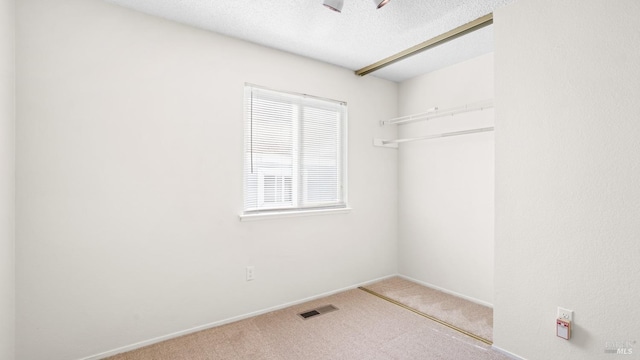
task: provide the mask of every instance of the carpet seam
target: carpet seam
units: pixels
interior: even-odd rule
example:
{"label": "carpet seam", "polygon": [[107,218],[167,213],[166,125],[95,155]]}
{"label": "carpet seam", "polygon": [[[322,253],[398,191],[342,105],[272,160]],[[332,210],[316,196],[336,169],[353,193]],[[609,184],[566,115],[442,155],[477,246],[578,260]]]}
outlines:
{"label": "carpet seam", "polygon": [[468,336],[489,345],[493,345],[493,342],[487,339],[481,337],[468,331],[449,323],[430,315],[408,306],[393,299],[369,289],[361,286],[357,289],[359,289],[372,295],[396,305],[410,311],[415,313],[423,317],[438,323],[458,332]]}

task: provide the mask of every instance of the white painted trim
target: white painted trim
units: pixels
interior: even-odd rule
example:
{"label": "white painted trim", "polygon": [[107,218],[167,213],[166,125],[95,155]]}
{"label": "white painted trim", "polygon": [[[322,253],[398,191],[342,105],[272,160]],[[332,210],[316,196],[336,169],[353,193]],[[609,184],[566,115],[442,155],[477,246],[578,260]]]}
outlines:
{"label": "white painted trim", "polygon": [[486,306],[492,308],[493,308],[493,304],[482,300],[478,299],[465,295],[443,288],[439,287],[435,285],[418,280],[404,275],[399,274],[398,276],[405,279],[419,284],[451,295],[476,303],[480,305]]}
{"label": "white painted trim", "polygon": [[496,346],[494,345],[492,345],[492,349],[514,360],[526,360],[526,359],[512,353]]}
{"label": "white painted trim", "polygon": [[307,210],[291,211],[273,212],[269,212],[253,214],[240,214],[239,217],[241,222],[249,221],[262,220],[282,218],[295,217],[317,215],[323,215],[340,214],[349,213],[351,210],[351,208],[338,208],[334,209],[325,209]]}
{"label": "white painted trim", "polygon": [[307,302],[322,298],[342,292],[354,289],[393,277],[399,275],[394,274],[335,290],[298,300],[279,305],[226,319],[188,329],[165,335],[118,348],[104,352],[79,359],[77,360],[98,360],[107,357],[134,350],[168,340],[200,331],[209,329],[249,318],[285,308]]}

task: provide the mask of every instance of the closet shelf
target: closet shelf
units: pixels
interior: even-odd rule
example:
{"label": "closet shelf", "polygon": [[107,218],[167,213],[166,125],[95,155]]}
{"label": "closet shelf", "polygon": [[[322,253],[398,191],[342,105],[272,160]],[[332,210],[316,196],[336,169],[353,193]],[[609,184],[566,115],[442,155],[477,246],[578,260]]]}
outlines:
{"label": "closet shelf", "polygon": [[[458,107],[440,110],[436,107],[419,114],[415,114],[381,121],[380,126],[391,125],[401,125],[421,121],[425,121],[446,116],[452,116],[463,113],[474,111],[481,111],[485,109],[493,108],[493,99],[476,103],[463,105]],[[472,129],[435,134],[411,138],[388,140],[373,138],[373,145],[381,147],[398,148],[398,144],[408,142],[463,135],[492,131],[494,130],[494,127],[484,127]]]}
{"label": "closet shelf", "polygon": [[431,120],[432,119],[447,116],[453,116],[457,114],[474,111],[480,111],[485,109],[494,108],[493,99],[491,99],[476,103],[468,104],[461,106],[442,110],[437,107],[432,108],[422,113],[409,115],[382,121],[380,123],[381,126],[390,125],[401,125],[414,122]]}

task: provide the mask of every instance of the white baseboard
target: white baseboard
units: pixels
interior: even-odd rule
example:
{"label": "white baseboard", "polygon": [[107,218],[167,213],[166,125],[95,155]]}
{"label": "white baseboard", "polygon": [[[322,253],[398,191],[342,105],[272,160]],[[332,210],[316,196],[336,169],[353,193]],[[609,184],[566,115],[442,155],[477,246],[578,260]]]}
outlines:
{"label": "white baseboard", "polygon": [[493,308],[493,304],[485,301],[468,296],[459,293],[428,283],[403,275],[399,274],[398,276],[405,279],[419,284],[433,289],[438,290],[443,292],[475,303],[492,308]]}
{"label": "white baseboard", "polygon": [[396,274],[386,276],[358,284],[331,291],[306,298],[271,307],[245,314],[202,325],[192,328],[169,334],[143,341],[104,352],[79,359],[80,360],[97,360],[134,350],[157,343],[200,331],[205,330],[230,323],[271,312],[314,300],[322,298],[342,292],[353,289],[396,276]]}
{"label": "white baseboard", "polygon": [[510,352],[500,348],[494,345],[492,345],[492,349],[507,356],[508,357],[514,360],[527,360]]}

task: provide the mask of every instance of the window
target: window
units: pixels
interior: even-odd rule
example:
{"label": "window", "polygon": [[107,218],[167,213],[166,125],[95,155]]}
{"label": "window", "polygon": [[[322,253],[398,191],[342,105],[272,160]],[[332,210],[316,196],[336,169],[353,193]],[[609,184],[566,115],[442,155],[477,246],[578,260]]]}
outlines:
{"label": "window", "polygon": [[323,99],[306,95],[279,92],[246,84],[245,91],[244,210],[245,214],[340,208],[346,208],[346,181],[345,160],[346,156],[345,135],[347,110],[345,102]]}

